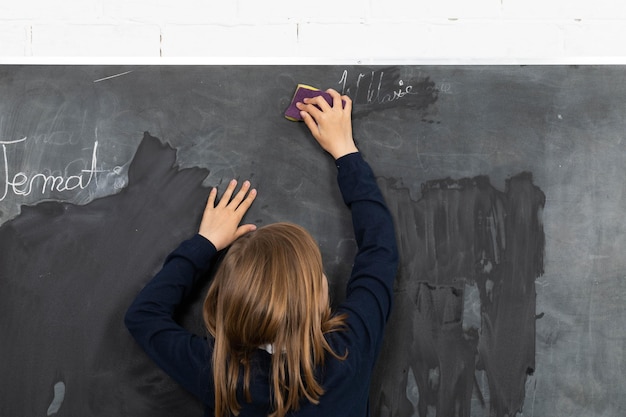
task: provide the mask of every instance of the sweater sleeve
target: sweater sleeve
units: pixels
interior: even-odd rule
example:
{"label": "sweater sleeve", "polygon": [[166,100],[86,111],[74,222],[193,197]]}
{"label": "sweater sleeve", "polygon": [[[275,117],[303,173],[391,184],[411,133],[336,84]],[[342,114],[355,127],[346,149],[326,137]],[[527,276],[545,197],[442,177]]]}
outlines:
{"label": "sweater sleeve", "polygon": [[176,323],[173,317],[177,308],[189,294],[194,282],[210,267],[210,263],[216,252],[214,245],[199,234],[190,239],[185,241],[167,257],[162,268],[137,296],[127,311],[125,318],[125,324],[134,338],[152,360],[183,387],[205,403],[209,397],[208,393],[213,392],[212,377],[210,373],[210,354],[208,340],[191,333]]}
{"label": "sweater sleeve", "polygon": [[362,358],[373,364],[380,349],[385,326],[391,310],[393,297],[393,285],[398,265],[398,254],[393,221],[370,166],[364,161],[360,153],[352,153],[336,160],[338,171],[338,183],[345,203],[351,210],[355,238],[358,248],[350,278],[347,285],[346,298],[339,308],[348,314],[348,324],[355,338],[355,342],[362,354]]}

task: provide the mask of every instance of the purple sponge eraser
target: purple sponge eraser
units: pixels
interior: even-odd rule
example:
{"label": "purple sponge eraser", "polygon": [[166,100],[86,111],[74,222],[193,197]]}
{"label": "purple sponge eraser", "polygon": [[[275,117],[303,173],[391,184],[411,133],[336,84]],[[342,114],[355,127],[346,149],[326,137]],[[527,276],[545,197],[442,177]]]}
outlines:
{"label": "purple sponge eraser", "polygon": [[[284,114],[286,118],[292,121],[301,121],[303,120],[300,114],[300,110],[296,107],[296,103],[301,102],[306,98],[313,98],[321,95],[332,107],[333,101],[332,96],[328,93],[308,85],[298,84],[291,102]],[[345,106],[345,101],[343,101],[343,105]]]}

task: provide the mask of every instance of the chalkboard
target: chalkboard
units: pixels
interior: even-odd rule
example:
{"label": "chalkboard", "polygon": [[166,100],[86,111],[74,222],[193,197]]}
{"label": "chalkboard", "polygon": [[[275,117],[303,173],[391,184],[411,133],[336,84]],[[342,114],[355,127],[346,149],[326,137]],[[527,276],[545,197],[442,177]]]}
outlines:
{"label": "chalkboard", "polygon": [[[626,223],[622,218],[626,208],[626,68],[618,66],[307,66],[261,65],[157,66],[0,65],[0,416],[201,416],[201,405],[152,364],[127,333],[121,318],[132,299],[160,267],[167,253],[196,231],[210,185],[222,189],[231,178],[250,179],[260,193],[245,220],[261,225],[286,220],[306,226],[320,243],[334,303],[342,299],[355,248],[348,212],[336,188],[334,163],[314,142],[303,124],[289,121],[282,116],[298,83],[337,88],[354,99],[354,136],[374,171],[394,217],[401,257],[394,308],[371,386],[372,416],[618,416],[626,412],[626,310]],[[180,313],[180,321],[193,332],[204,333],[199,309],[205,285]]]}

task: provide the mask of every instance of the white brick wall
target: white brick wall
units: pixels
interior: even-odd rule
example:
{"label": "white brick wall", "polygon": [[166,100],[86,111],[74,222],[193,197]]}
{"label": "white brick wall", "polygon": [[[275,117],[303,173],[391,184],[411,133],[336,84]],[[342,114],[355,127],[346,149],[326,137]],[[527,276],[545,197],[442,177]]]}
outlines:
{"label": "white brick wall", "polygon": [[320,60],[371,61],[381,60],[467,62],[570,62],[608,59],[612,62],[626,60],[626,4],[621,0],[318,0],[311,2],[288,0],[57,0],[0,0],[0,57],[4,60],[32,57],[43,60],[53,57],[115,57],[216,59],[234,57],[295,59],[309,57]]}

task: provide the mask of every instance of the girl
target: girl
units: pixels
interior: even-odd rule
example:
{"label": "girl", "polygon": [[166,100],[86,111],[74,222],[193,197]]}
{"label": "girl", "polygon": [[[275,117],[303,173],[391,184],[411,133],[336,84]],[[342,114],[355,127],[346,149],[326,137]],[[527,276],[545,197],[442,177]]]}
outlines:
{"label": "girl", "polygon": [[[369,414],[368,395],[371,373],[380,348],[384,329],[391,307],[394,280],[397,268],[397,251],[392,220],[369,165],[362,158],[352,138],[351,100],[333,90],[327,90],[334,99],[331,106],[320,96],[297,104],[305,123],[317,141],[336,161],[339,187],[345,202],[351,211],[358,250],[347,287],[346,298],[334,312],[330,312],[327,282],[318,245],[304,228],[285,222],[258,228],[240,221],[257,196],[247,180],[236,193],[236,181],[232,180],[216,205],[217,190],[211,189],[198,234],[180,245],[166,260],[162,269],[139,294],[127,312],[125,322],[132,335],[151,358],[173,378],[203,402],[206,416],[342,416],[365,416]],[[216,273],[205,300],[203,314],[208,333],[206,338],[193,335],[178,325],[172,317],[177,307],[184,302],[195,282],[205,274],[217,252],[227,247],[227,252]]]}

